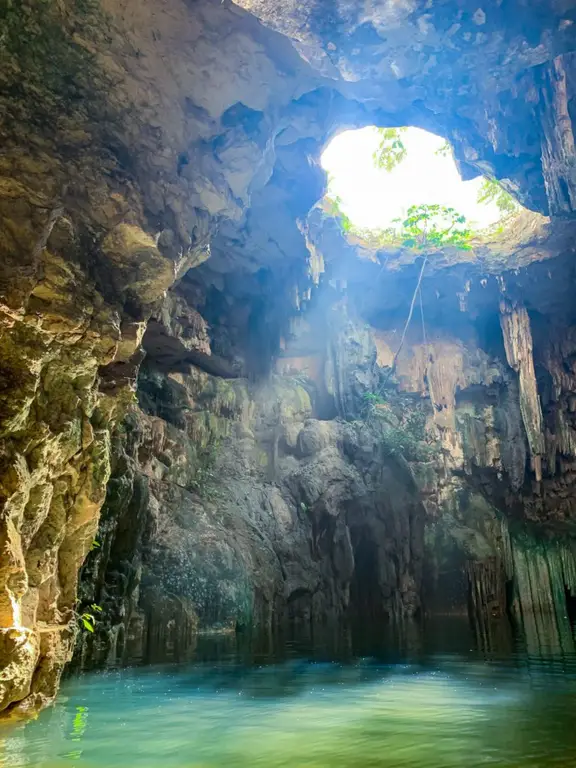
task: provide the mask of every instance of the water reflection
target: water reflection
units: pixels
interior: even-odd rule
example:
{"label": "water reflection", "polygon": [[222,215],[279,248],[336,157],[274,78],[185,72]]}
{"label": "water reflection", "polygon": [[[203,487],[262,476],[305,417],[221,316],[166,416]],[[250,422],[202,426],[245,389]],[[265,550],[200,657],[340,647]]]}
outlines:
{"label": "water reflection", "polygon": [[536,652],[505,633],[488,648],[477,645],[464,623],[445,619],[422,633],[408,626],[402,633],[333,633],[328,637],[287,637],[273,649],[260,639],[241,637],[199,638],[194,663],[104,671],[67,679],[56,706],[28,725],[16,725],[0,733],[4,751],[0,764],[5,768],[72,768],[117,768],[131,766],[146,768],[278,768],[298,766],[309,768],[456,768],[482,766],[526,768],[576,765],[576,657],[545,644]]}

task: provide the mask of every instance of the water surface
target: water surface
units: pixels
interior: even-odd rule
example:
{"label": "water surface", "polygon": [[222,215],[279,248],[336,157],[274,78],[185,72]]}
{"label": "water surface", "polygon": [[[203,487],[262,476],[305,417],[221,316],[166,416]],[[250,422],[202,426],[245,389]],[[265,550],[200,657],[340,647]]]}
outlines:
{"label": "water surface", "polygon": [[105,670],[66,679],[56,705],[42,713],[36,721],[0,729],[0,765],[4,768],[127,768],[288,768],[443,768],[576,766],[576,657],[560,648],[527,649],[517,645],[488,653],[477,648],[469,637],[456,644],[449,628],[444,635],[403,650],[391,646],[376,648],[370,655],[357,655],[357,650],[286,643],[280,652],[254,652],[233,643],[202,641],[191,663]]}

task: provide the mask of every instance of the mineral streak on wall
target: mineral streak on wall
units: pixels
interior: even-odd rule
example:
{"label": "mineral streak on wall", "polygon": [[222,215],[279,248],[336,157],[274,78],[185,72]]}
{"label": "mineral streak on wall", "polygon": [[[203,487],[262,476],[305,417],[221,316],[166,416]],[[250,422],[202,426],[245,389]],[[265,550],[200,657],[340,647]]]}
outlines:
{"label": "mineral streak on wall", "polygon": [[520,407],[530,449],[532,468],[538,481],[542,480],[542,457],[545,453],[542,412],[538,390],[534,365],[532,336],[529,316],[525,307],[514,304],[504,298],[500,304],[500,320],[503,334],[507,360],[510,366],[518,373],[520,392]]}
{"label": "mineral streak on wall", "polygon": [[573,541],[537,538],[525,533],[511,537],[514,570],[513,575],[514,598],[512,607],[523,628],[529,650],[536,652],[552,652],[557,649],[570,654],[574,649],[574,641],[568,611],[567,600],[576,597],[576,560]]}

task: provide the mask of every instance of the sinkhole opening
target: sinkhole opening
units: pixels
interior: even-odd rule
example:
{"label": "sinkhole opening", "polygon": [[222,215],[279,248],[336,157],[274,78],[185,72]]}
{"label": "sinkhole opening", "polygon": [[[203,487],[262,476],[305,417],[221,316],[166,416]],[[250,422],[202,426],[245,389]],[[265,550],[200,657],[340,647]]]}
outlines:
{"label": "sinkhole opening", "polygon": [[342,132],[333,139],[322,154],[321,163],[328,176],[328,189],[322,204],[326,213],[338,217],[344,230],[371,240],[394,241],[409,246],[422,245],[423,238],[432,246],[452,245],[466,247],[468,242],[485,234],[499,234],[522,209],[513,197],[496,181],[480,176],[472,180],[462,181],[451,146],[444,138],[415,127],[382,128],[370,127]]}

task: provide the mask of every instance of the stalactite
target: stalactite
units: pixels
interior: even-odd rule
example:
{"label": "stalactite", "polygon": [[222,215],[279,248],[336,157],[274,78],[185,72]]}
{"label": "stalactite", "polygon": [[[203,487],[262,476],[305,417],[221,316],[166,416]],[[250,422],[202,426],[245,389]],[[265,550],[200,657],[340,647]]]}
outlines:
{"label": "stalactite", "polygon": [[505,564],[500,557],[494,557],[483,561],[469,561],[466,570],[469,584],[470,614],[478,638],[485,647],[489,647],[491,639],[491,620],[503,616],[506,608],[506,579]]}
{"label": "stalactite", "polygon": [[542,411],[538,391],[534,366],[532,337],[529,317],[525,307],[512,304],[508,299],[503,299],[500,304],[500,322],[502,330],[508,364],[518,373],[520,392],[520,407],[531,455],[531,466],[539,482],[542,476],[542,457],[545,452]]}
{"label": "stalactite", "polygon": [[538,540],[527,534],[511,538],[514,569],[514,599],[512,608],[523,627],[527,644],[529,650],[557,649],[570,652],[574,647],[574,642],[567,613],[566,591],[576,595],[576,559],[573,551],[567,543],[556,540]]}
{"label": "stalactite", "polygon": [[510,534],[507,521],[504,518],[500,518],[501,538],[500,550],[506,576],[509,581],[513,578],[514,570],[514,564],[511,540]]}
{"label": "stalactite", "polygon": [[551,215],[566,215],[576,211],[576,168],[574,161],[576,156],[574,134],[568,104],[567,74],[562,56],[558,56],[547,66],[542,91],[542,101],[541,122],[543,131],[542,144],[542,167]]}
{"label": "stalactite", "polygon": [[572,366],[566,362],[572,360],[576,351],[576,336],[573,328],[551,330],[546,346],[539,356],[543,366],[550,373],[551,381],[548,397],[548,403],[544,410],[547,423],[546,438],[547,467],[550,474],[562,473],[565,458],[576,459],[576,421],[574,414],[576,407],[576,376]]}

